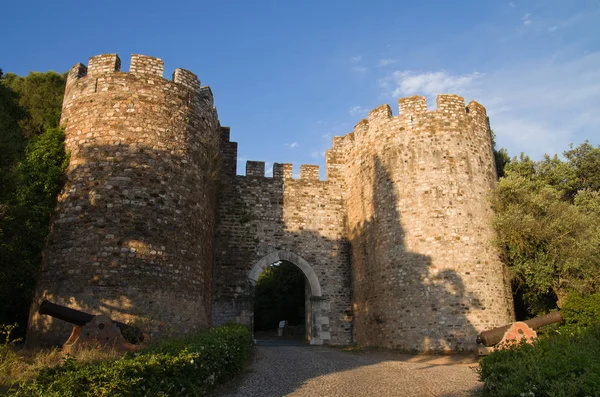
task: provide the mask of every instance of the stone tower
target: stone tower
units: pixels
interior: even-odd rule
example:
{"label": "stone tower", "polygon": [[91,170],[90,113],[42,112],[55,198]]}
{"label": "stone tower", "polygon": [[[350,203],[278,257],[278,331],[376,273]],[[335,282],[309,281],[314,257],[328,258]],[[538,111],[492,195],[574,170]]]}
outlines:
{"label": "stone tower", "polygon": [[312,344],[358,344],[415,351],[447,351],[474,350],[477,332],[513,321],[511,292],[502,265],[491,243],[493,233],[489,196],[496,180],[490,133],[484,107],[455,95],[438,95],[436,111],[428,110],[424,96],[399,99],[400,114],[394,117],[388,105],[376,108],[347,135],[334,138],[332,148],[326,152],[326,180],[321,180],[318,166],[302,165],[297,179],[289,163],[274,163],[272,176],[265,176],[265,162],[247,161],[245,176],[237,175],[237,142],[231,142],[229,128],[220,126],[209,87],[202,87],[194,73],[176,68],[172,81],[164,80],[162,60],[133,54],[129,73],[120,72],[119,56],[110,54],[92,57],[87,67],[79,63],[71,69],[67,80],[62,117],[70,159],[67,182],[59,198],[44,256],[44,261],[32,309],[28,338],[63,343],[71,327],[35,313],[42,298],[92,313],[102,313],[122,322],[145,321],[143,328],[159,336],[187,332],[230,321],[252,325],[254,285],[267,266],[284,260],[297,266],[305,276],[305,334]]}
{"label": "stone tower", "polygon": [[496,181],[496,175],[489,128],[484,107],[472,101],[466,107],[462,97],[455,95],[438,95],[437,110],[428,112],[425,97],[416,96],[399,100],[400,115],[394,118],[388,104],[369,112],[368,120],[362,120],[349,135],[335,138],[333,147],[327,154],[328,165],[344,192],[348,237],[351,247],[354,324],[354,339],[358,344],[422,351],[472,350],[477,332],[508,323],[513,319],[512,300],[497,253],[490,245],[493,235],[489,195]]}
{"label": "stone tower", "polygon": [[70,333],[70,325],[35,313],[42,298],[91,313],[102,313],[122,322],[143,319],[155,333],[184,333],[205,328],[210,324],[214,218],[215,206],[215,181],[218,171],[220,127],[210,88],[201,86],[197,76],[184,69],[175,69],[172,81],[163,78],[163,63],[161,59],[138,55],[132,55],[129,72],[120,72],[120,59],[115,53],[91,57],[87,67],[79,63],[69,70],[61,120],[66,134],[66,148],[71,157],[67,172],[68,180],[59,198],[44,256],[44,261],[32,309],[28,338],[62,343]]}

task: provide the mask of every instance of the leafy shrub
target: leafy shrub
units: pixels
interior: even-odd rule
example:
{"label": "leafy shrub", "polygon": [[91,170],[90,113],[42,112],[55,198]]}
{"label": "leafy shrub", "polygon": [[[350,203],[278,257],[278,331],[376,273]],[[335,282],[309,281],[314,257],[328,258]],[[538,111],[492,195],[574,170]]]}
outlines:
{"label": "leafy shrub", "polygon": [[27,143],[24,155],[16,169],[15,187],[5,209],[0,215],[0,323],[17,323],[21,325],[17,333],[24,331],[30,305],[41,261],[41,254],[49,228],[49,218],[56,204],[57,195],[61,188],[61,176],[69,160],[64,147],[64,132],[57,128],[48,128],[43,134],[32,136]]}
{"label": "leafy shrub", "polygon": [[239,325],[228,325],[211,329],[205,333],[163,342],[139,352],[129,353],[119,359],[86,364],[80,364],[69,356],[60,365],[42,370],[33,383],[22,386],[13,396],[161,396],[205,396],[215,385],[224,381],[241,370],[246,362],[251,339],[249,331],[246,327]]}
{"label": "leafy shrub", "polygon": [[55,207],[57,194],[60,190],[63,170],[68,161],[64,147],[64,133],[58,128],[65,85],[66,74],[32,72],[24,78],[10,73],[0,76],[0,324],[18,323],[17,334],[24,336],[32,296],[41,262],[41,253],[48,231],[49,217]]}
{"label": "leafy shrub", "polygon": [[600,323],[600,293],[596,293],[591,295],[585,296],[575,293],[570,293],[567,297],[565,302],[561,310],[562,317],[566,326],[573,326],[579,328],[584,328]]}
{"label": "leafy shrub", "polygon": [[481,360],[478,372],[481,380],[485,383],[483,395],[491,397],[542,396],[562,397],[595,396],[600,395],[600,326],[595,326],[576,333],[555,334],[540,338],[532,345],[523,342],[512,345],[506,349],[494,352]]}

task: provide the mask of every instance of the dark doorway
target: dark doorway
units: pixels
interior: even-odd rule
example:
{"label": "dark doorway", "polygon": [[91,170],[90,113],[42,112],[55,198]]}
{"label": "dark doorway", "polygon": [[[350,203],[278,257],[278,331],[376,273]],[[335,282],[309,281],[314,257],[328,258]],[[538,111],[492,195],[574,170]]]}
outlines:
{"label": "dark doorway", "polygon": [[[254,330],[256,339],[269,339],[273,338],[290,339],[305,339],[306,329],[306,293],[307,285],[305,276],[299,268],[291,262],[283,261],[278,261],[267,267],[259,277],[254,289]],[[286,321],[286,326],[282,335],[278,335],[278,329],[281,321]]]}

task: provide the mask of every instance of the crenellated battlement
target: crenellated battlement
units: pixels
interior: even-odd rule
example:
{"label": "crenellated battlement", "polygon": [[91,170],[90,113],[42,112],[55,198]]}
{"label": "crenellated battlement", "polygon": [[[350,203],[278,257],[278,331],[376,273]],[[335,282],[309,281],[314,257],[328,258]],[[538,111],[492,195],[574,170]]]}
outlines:
{"label": "crenellated battlement", "polygon": [[131,55],[130,69],[130,73],[139,74],[143,74],[154,75],[159,77],[163,77],[164,71],[164,64],[162,59],[153,57],[136,54]]}
{"label": "crenellated battlement", "polygon": [[[273,168],[273,173],[272,177],[267,177],[265,174],[265,161],[254,161],[248,160],[246,163],[246,173],[244,177],[257,178],[255,177],[263,178],[289,180],[296,180],[293,177],[293,165],[290,163],[274,163]],[[300,176],[299,180],[308,181],[320,181],[320,169],[319,165],[314,165],[302,164],[300,167]]]}
{"label": "crenellated battlement", "polygon": [[[398,107],[399,113],[396,117],[388,104],[384,104],[370,111],[367,118],[360,120],[355,126],[352,132],[342,136],[333,136],[331,148],[325,152],[326,174],[325,181],[344,184],[343,171],[347,161],[351,161],[346,157],[354,150],[359,150],[373,144],[378,145],[390,139],[396,139],[403,136],[407,139],[420,134],[450,134],[457,136],[473,134],[480,139],[487,139],[488,135],[485,107],[472,100],[466,107],[462,96],[451,94],[439,94],[436,99],[437,109],[428,109],[426,96],[412,96],[398,99]],[[273,168],[273,179],[293,180],[293,169],[292,164],[274,163]],[[301,165],[299,180],[312,181],[320,181],[320,171],[317,165]],[[265,163],[258,161],[247,161],[246,166],[246,177],[266,177],[265,173]],[[206,87],[207,95],[211,95],[210,88]],[[227,174],[236,175],[232,169]],[[229,135],[222,141],[229,142]]]}
{"label": "crenellated battlement", "polygon": [[[370,111],[367,118],[360,121],[355,125],[353,132],[341,137],[333,137],[332,150],[345,150],[354,143],[360,144],[377,129],[389,134],[392,130],[395,135],[401,130],[410,131],[427,124],[432,132],[437,131],[441,134],[449,128],[433,128],[437,124],[443,127],[448,127],[448,123],[455,127],[459,123],[474,123],[485,130],[486,110],[482,105],[474,101],[465,106],[464,98],[458,95],[450,94],[439,94],[436,99],[437,108],[433,110],[428,109],[426,97],[422,96],[414,96],[398,99],[399,114],[395,117],[389,105],[384,104]],[[394,129],[387,129],[388,124],[393,125]]]}
{"label": "crenellated battlement", "polygon": [[121,60],[117,54],[100,54],[102,55],[97,55],[90,58],[88,64],[87,73],[89,76],[115,72],[119,72],[121,67]]}
{"label": "crenellated battlement", "polygon": [[[125,72],[121,71],[121,61],[118,54],[101,54],[90,58],[87,66],[80,63],[74,65],[68,73],[67,82],[67,86],[71,86],[77,81],[86,77],[103,78],[111,74],[128,74],[145,78],[159,78],[166,82],[169,80],[163,78],[164,72],[164,64],[163,59],[144,55],[136,54],[131,55],[129,72]],[[203,87],[197,75],[187,69],[177,68],[173,73],[170,81],[176,83],[200,94],[199,96],[208,97],[212,105],[213,99],[212,92],[208,86]],[[86,92],[96,92],[87,87],[81,91]]]}
{"label": "crenellated battlement", "polygon": [[263,161],[247,161],[246,164],[246,176],[249,177],[265,177],[265,162]]}
{"label": "crenellated battlement", "polygon": [[320,179],[320,173],[319,166],[317,165],[308,165],[304,164],[300,166],[300,179],[302,180],[319,181]]}

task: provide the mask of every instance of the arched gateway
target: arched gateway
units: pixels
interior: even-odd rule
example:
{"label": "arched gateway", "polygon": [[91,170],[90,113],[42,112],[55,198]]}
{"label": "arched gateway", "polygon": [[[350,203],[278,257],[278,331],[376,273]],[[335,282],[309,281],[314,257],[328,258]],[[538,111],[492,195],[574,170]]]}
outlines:
{"label": "arched gateway", "polygon": [[254,317],[254,286],[260,275],[269,265],[279,261],[287,261],[298,267],[306,277],[305,304],[307,337],[311,344],[343,345],[352,343],[352,316],[349,245],[346,236],[345,219],[342,192],[339,184],[332,180],[319,180],[318,168],[311,166],[302,166],[299,179],[292,178],[291,164],[274,164],[272,177],[265,176],[265,164],[261,162],[248,162],[245,176],[236,175],[236,144],[228,139],[228,130],[224,130],[221,151],[224,155],[220,187],[217,203],[217,219],[215,233],[215,253],[213,278],[212,313],[212,324],[235,322],[252,325]]}
{"label": "arched gateway", "polygon": [[[326,340],[330,340],[330,333],[322,330],[320,325],[329,324],[329,314],[326,309],[325,305],[321,305],[322,300],[322,292],[318,277],[310,264],[300,256],[291,252],[283,250],[279,250],[264,257],[253,266],[248,275],[248,289],[247,293],[250,298],[253,298],[254,287],[263,271],[272,264],[281,261],[286,261],[291,263],[298,267],[305,276],[307,286],[305,294],[306,322],[306,336],[310,343],[320,345]],[[245,317],[251,326],[254,314],[253,299],[250,299]]]}

